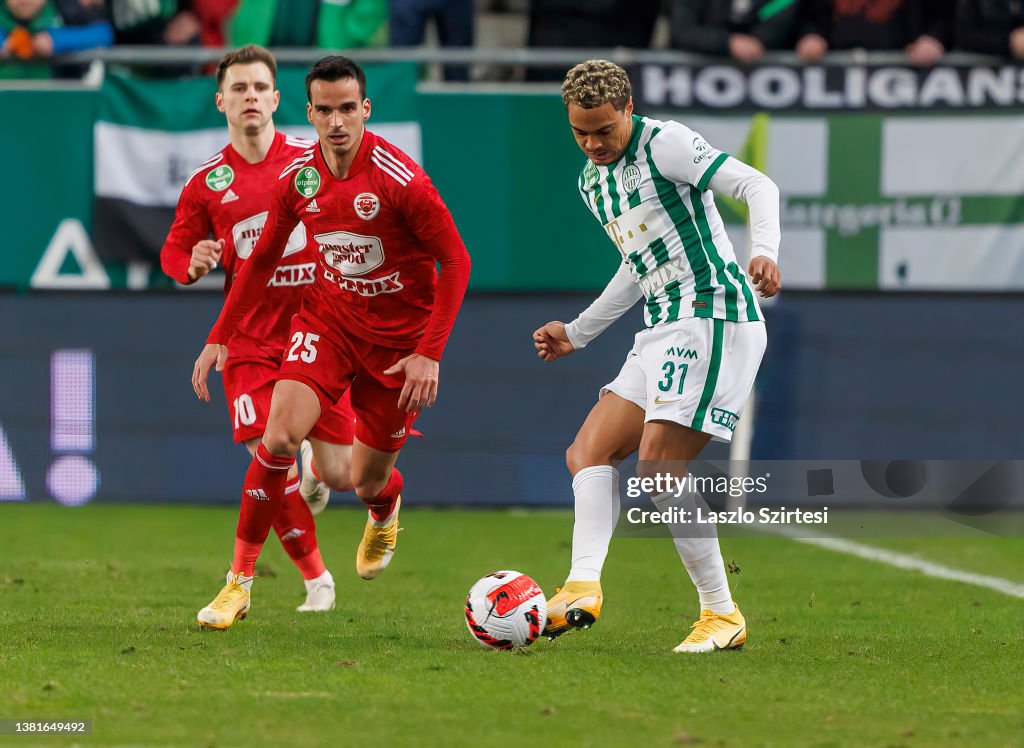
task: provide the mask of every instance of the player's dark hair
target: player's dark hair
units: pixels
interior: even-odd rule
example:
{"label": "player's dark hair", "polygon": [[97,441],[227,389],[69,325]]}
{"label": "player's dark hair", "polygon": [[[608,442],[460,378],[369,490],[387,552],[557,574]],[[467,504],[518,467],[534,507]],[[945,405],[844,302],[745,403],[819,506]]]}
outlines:
{"label": "player's dark hair", "polygon": [[322,58],[315,63],[305,78],[305,83],[307,95],[307,99],[311,104],[311,85],[313,81],[318,80],[332,82],[348,78],[353,78],[358,82],[360,99],[365,99],[366,93],[366,82],[365,73],[359,65],[349,58],[338,55],[333,55]]}
{"label": "player's dark hair", "polygon": [[261,62],[269,68],[276,88],[277,63],[271,52],[262,46],[254,45],[247,45],[225,55],[218,64],[216,72],[216,79],[218,90],[220,89],[227,71],[232,66],[238,64],[249,64]]}

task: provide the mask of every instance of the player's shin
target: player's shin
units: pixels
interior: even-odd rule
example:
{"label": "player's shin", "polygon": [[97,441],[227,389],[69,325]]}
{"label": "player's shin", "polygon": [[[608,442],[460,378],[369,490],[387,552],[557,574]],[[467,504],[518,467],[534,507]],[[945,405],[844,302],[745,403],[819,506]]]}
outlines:
{"label": "player's shin", "polygon": [[297,479],[285,488],[284,504],[274,521],[273,527],[280,540],[283,547],[306,581],[319,578],[327,571],[318,546],[315,524],[311,511],[299,493],[299,485]]}
{"label": "player's shin", "polygon": [[385,487],[374,497],[362,499],[368,507],[372,520],[380,526],[388,524],[389,520],[395,509],[397,500],[404,484],[403,476],[397,468],[392,468],[391,474]]}
{"label": "player's shin", "polygon": [[619,476],[616,468],[606,465],[586,467],[577,473],[572,484],[575,500],[575,519],[572,546],[572,565],[566,582],[589,581],[598,581],[607,555],[609,546],[620,513]]}
{"label": "player's shin", "polygon": [[[720,550],[716,527],[711,523],[687,523],[674,525],[671,529],[677,551],[699,595],[701,610],[708,610],[720,614],[731,614],[735,607],[731,596],[724,564]],[[695,517],[698,506],[706,517],[709,508],[698,491],[688,491],[680,495],[669,492],[652,498],[660,513],[677,508],[688,513],[677,516]]]}
{"label": "player's shin", "polygon": [[400,472],[393,468],[388,481],[384,488],[373,497],[363,499],[369,508],[369,513],[363,537],[357,549],[356,560],[356,569],[359,576],[365,579],[374,579],[389,565],[395,551],[399,527],[398,518],[401,502],[400,492],[403,486],[403,480]]}
{"label": "player's shin", "polygon": [[232,572],[248,577],[253,575],[256,561],[269,532],[284,502],[289,470],[294,463],[294,457],[290,455],[280,456],[271,454],[261,442],[246,474],[242,492],[240,514],[236,532],[235,550],[232,566]]}

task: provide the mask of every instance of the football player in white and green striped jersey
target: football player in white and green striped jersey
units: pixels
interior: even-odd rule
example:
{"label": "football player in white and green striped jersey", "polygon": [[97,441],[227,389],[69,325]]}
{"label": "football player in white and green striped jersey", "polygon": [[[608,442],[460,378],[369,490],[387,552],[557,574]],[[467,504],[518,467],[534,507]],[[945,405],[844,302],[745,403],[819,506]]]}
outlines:
{"label": "football player in white and green striped jersey", "polygon": [[[548,602],[547,635],[554,637],[572,628],[586,628],[598,618],[603,600],[600,575],[620,510],[617,463],[639,450],[638,476],[652,478],[667,474],[679,480],[711,438],[729,441],[754,382],[766,344],[764,322],[755,294],[775,296],[781,284],[777,261],[780,240],[778,188],[767,176],[709,145],[701,136],[680,123],[634,116],[629,79],[622,68],[605,60],[590,60],[570,69],[562,88],[571,128],[587,159],[577,185],[584,202],[604,228],[622,259],[618,270],[598,299],[571,323],[551,322],[533,333],[539,357],[550,362],[584,347],[637,302],[643,299],[646,329],[639,332],[618,376],[604,388],[567,454],[575,498],[572,566],[565,586]],[[747,636],[745,620],[731,597],[714,525],[673,526],[675,545],[700,597],[700,616],[676,652],[700,652],[741,647]],[[712,190],[742,201],[749,207],[751,258],[746,273],[741,269],[716,208]],[[651,495],[658,510],[707,510],[698,491],[692,489]]]}

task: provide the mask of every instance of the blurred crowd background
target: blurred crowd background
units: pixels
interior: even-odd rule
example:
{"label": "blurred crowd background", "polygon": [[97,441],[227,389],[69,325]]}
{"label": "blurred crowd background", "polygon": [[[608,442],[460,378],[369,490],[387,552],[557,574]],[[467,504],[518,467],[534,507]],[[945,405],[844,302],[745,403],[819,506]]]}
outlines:
{"label": "blurred crowd background", "polygon": [[[792,52],[805,62],[818,62],[832,51],[855,50],[902,52],[909,64],[927,67],[952,50],[1024,59],[1024,3],[1019,0],[585,0],[263,0],[0,0],[0,76],[8,79],[80,76],[80,67],[39,64],[66,52],[117,45],[236,46],[252,43],[273,47],[316,47],[339,49],[433,45],[460,48],[594,48],[669,49],[731,58],[741,63],[754,64],[768,51]],[[487,69],[448,65],[443,72],[448,81],[493,76]],[[534,80],[557,79],[559,71],[529,68],[506,74]],[[163,69],[165,75],[189,74],[193,69]]]}

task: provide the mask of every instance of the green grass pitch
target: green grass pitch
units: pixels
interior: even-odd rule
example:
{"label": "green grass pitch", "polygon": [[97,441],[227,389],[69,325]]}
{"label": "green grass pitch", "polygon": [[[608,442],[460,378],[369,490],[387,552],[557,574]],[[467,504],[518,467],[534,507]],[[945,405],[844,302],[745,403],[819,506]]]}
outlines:
{"label": "green grass pitch", "polygon": [[[262,557],[250,616],[226,632],[200,632],[194,615],[220,588],[230,555],[236,511],[222,508],[17,505],[0,506],[0,718],[93,719],[91,737],[0,737],[0,745],[333,746],[366,745],[610,746],[1020,746],[1024,740],[1024,601],[980,588],[931,578],[779,538],[723,539],[723,556],[741,569],[729,579],[748,620],[750,636],[743,651],[691,656],[671,654],[697,613],[696,596],[669,541],[616,538],[605,570],[605,610],[597,626],[513,654],[485,650],[468,636],[462,614],[465,592],[478,577],[497,568],[521,569],[551,593],[567,571],[572,520],[570,512],[420,510],[409,502],[393,565],[377,581],[362,581],[353,570],[364,514],[353,509],[330,509],[320,517],[320,545],[338,584],[338,609],[326,614],[296,614],[304,588],[274,537]],[[1024,540],[982,538],[878,542],[941,563],[1024,582]]]}

